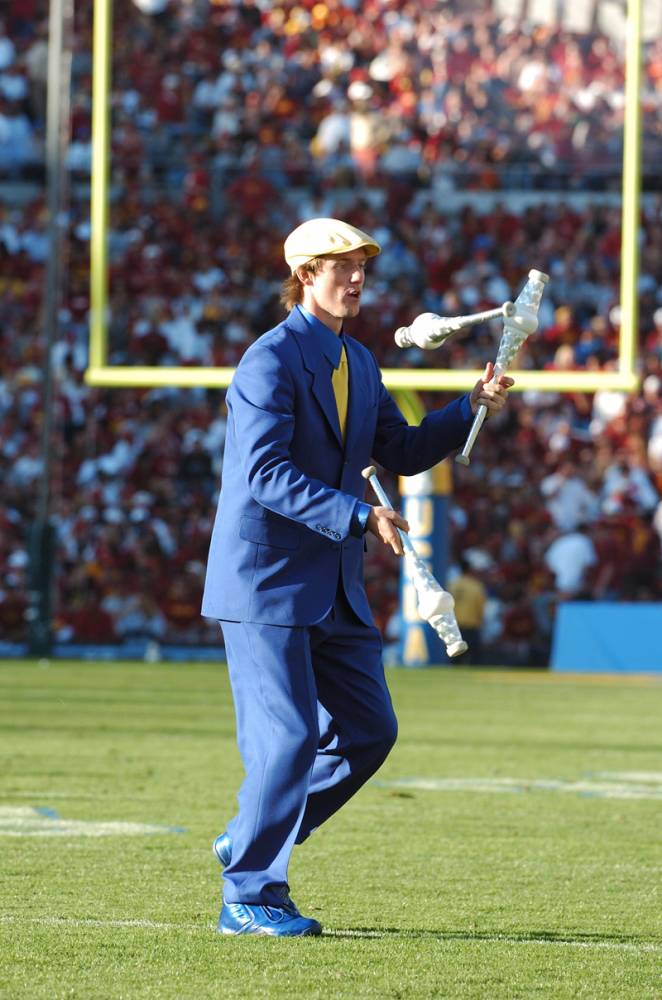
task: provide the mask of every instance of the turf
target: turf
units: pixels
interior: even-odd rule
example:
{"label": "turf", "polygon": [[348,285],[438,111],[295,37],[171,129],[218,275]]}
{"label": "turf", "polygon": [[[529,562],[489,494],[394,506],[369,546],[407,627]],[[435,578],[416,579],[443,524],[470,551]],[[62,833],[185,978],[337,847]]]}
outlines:
{"label": "turf", "polygon": [[[376,780],[294,854],[290,872],[293,895],[303,912],[323,920],[324,937],[294,941],[223,938],[215,933],[220,881],[209,845],[231,814],[241,775],[226,670],[220,665],[0,663],[0,845],[1,849],[0,994],[3,998],[243,998],[438,998],[494,1000],[569,998],[653,1000],[662,997],[660,904],[662,769],[662,683],[651,678],[571,678],[531,672],[444,670],[388,672],[401,729],[398,745]],[[101,823],[163,825],[163,831],[137,833]],[[423,789],[420,782],[458,778],[460,787]],[[505,778],[519,779],[518,791],[494,791]],[[481,778],[488,790],[461,787],[465,780]],[[539,783],[581,781],[584,789]]]}

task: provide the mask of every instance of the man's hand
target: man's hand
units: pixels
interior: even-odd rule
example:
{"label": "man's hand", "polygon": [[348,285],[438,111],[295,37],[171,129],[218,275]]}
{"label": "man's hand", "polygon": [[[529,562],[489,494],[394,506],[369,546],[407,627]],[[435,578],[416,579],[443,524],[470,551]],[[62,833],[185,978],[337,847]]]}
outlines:
{"label": "man's hand", "polygon": [[507,393],[514,383],[514,379],[505,375],[499,376],[497,383],[492,383],[494,372],[494,366],[493,362],[487,362],[483,376],[474,387],[470,394],[470,402],[472,411],[475,415],[480,405],[485,405],[488,410],[488,417],[494,413],[498,412],[505,406]]}
{"label": "man's hand", "polygon": [[408,523],[398,512],[386,507],[374,506],[367,520],[367,530],[392,548],[395,554],[401,556],[404,552],[402,542],[398,533],[397,527],[406,532],[410,531]]}

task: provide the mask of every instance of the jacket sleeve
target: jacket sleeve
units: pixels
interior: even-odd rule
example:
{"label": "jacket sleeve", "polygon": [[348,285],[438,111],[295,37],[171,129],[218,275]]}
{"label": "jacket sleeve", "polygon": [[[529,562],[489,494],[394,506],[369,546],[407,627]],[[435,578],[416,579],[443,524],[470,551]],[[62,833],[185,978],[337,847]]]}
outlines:
{"label": "jacket sleeve", "polygon": [[380,381],[379,407],[373,452],[373,456],[378,463],[395,474],[409,476],[425,471],[444,459],[452,451],[463,445],[473,420],[473,416],[468,394],[462,395],[441,409],[432,411],[425,417],[419,426],[409,427],[397,404]]}
{"label": "jacket sleeve", "polygon": [[334,489],[321,481],[306,476],[291,460],[291,445],[294,428],[295,387],[291,372],[277,353],[266,346],[246,352],[236,371],[227,396],[228,407],[233,417],[245,477],[250,494],[255,501],[269,510],[296,521],[316,532],[336,541],[344,540],[350,533],[353,515],[358,502],[355,497]]}

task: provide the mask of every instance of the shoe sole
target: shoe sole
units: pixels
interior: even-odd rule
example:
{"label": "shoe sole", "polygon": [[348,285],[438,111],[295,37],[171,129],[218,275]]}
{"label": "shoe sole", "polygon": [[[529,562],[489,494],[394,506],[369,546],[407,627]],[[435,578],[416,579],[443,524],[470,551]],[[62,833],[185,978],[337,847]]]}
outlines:
{"label": "shoe sole", "polygon": [[322,929],[308,929],[297,932],[289,933],[280,933],[262,928],[251,930],[234,930],[223,928],[217,928],[218,932],[225,936],[258,936],[281,937],[318,936],[322,935]]}

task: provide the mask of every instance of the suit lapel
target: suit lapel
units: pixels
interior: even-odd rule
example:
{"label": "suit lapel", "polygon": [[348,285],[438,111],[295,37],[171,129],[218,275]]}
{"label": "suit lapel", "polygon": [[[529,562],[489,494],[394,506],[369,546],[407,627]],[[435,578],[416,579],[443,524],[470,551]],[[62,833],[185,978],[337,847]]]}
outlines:
{"label": "suit lapel", "polygon": [[345,447],[349,450],[362,425],[366,400],[367,385],[365,380],[362,359],[356,344],[350,337],[346,336],[345,343],[348,361],[349,375],[349,392]]}
{"label": "suit lapel", "polygon": [[341,448],[344,449],[344,445],[339,422],[336,400],[332,385],[328,359],[322,356],[322,361],[327,370],[322,370],[322,366],[313,372],[313,392],[328,422],[332,429]]}
{"label": "suit lapel", "polygon": [[[323,352],[314,334],[300,313],[295,308],[285,323],[293,332],[301,350],[304,366],[312,375],[312,391],[341,449],[344,449],[338,416],[337,406],[331,380],[331,363]],[[350,382],[350,407],[351,405],[351,380]]]}

